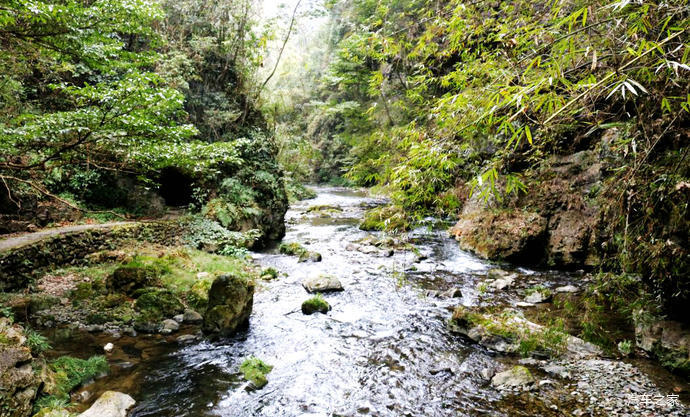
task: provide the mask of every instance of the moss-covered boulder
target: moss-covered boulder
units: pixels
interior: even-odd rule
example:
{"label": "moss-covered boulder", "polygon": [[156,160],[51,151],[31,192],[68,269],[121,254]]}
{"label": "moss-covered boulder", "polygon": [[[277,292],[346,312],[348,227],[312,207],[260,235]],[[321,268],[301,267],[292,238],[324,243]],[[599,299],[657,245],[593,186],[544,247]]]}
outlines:
{"label": "moss-covered boulder", "polygon": [[149,265],[135,266],[125,265],[114,270],[106,281],[106,286],[110,292],[119,292],[130,294],[142,288],[156,285],[160,273],[158,269]]}
{"label": "moss-covered boulder", "polygon": [[304,301],[301,306],[301,310],[303,314],[310,315],[317,312],[325,314],[332,308],[327,301],[322,298],[321,294],[317,294],[317,295]]}
{"label": "moss-covered boulder", "polygon": [[27,344],[27,340],[21,327],[12,324],[8,319],[0,318],[0,415],[4,416],[19,417],[29,416],[32,409],[32,403],[37,393],[40,383],[40,379],[33,369],[31,349]]}
{"label": "moss-covered boulder", "polygon": [[208,306],[204,316],[203,330],[208,333],[213,333],[223,335],[230,335],[246,324],[252,311],[254,288],[254,284],[243,277],[232,275],[221,275],[214,280],[208,294]]}
{"label": "moss-covered boulder", "polygon": [[159,288],[145,288],[136,291],[133,296],[137,297],[134,306],[135,310],[141,313],[140,320],[147,321],[157,321],[167,317],[171,317],[184,312],[184,306],[178,297],[172,292],[168,290]]}
{"label": "moss-covered boulder", "polygon": [[380,231],[384,230],[401,232],[409,230],[411,226],[408,216],[402,208],[391,205],[390,204],[389,206],[377,207],[366,212],[363,222],[359,226],[360,230],[371,231]]}

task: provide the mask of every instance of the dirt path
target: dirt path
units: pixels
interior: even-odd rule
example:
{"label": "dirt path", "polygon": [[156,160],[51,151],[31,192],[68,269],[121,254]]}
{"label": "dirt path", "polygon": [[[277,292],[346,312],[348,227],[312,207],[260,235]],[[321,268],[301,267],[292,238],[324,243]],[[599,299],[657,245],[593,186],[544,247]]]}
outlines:
{"label": "dirt path", "polygon": [[113,222],[98,224],[89,224],[68,226],[48,229],[36,232],[24,234],[0,240],[0,252],[29,244],[51,237],[72,232],[88,230],[106,229],[122,225],[138,223],[131,221],[122,221],[118,222]]}

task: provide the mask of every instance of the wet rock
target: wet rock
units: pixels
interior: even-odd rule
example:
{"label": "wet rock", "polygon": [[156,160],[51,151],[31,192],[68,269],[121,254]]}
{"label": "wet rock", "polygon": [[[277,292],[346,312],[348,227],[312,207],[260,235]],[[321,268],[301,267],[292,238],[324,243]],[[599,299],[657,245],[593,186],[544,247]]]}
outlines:
{"label": "wet rock", "polygon": [[343,287],[340,281],[335,277],[331,275],[324,274],[320,274],[320,275],[303,280],[302,284],[305,289],[310,293],[319,292],[330,292],[343,291]]}
{"label": "wet rock", "polygon": [[34,371],[32,364],[31,350],[26,344],[26,338],[21,327],[12,325],[9,320],[0,317],[0,336],[2,341],[0,345],[0,415],[4,415],[5,410],[13,410],[9,415],[13,417],[24,417],[30,415],[32,408],[32,402],[38,390],[41,381]]}
{"label": "wet rock", "polygon": [[134,399],[128,395],[119,392],[111,391],[106,391],[99,398],[89,409],[79,415],[78,417],[126,417],[128,411],[135,403]]}
{"label": "wet rock", "polygon": [[439,295],[443,298],[460,298],[462,297],[462,293],[460,289],[455,287],[452,287]]}
{"label": "wet rock", "polygon": [[517,277],[517,274],[513,274],[497,279],[496,279],[488,285],[498,290],[502,290],[511,287]]}
{"label": "wet rock", "polygon": [[394,250],[392,249],[389,249],[382,251],[383,256],[388,257],[392,257],[394,254]]}
{"label": "wet rock", "polygon": [[[152,322],[142,321],[135,321],[134,324],[134,330],[141,333],[150,334],[158,333],[161,328],[160,324]],[[136,332],[133,333],[136,335]]]}
{"label": "wet rock", "polygon": [[320,253],[309,251],[307,251],[299,256],[298,261],[299,262],[301,263],[306,262],[321,262],[322,260],[322,256]]}
{"label": "wet rock", "polygon": [[365,246],[360,246],[357,250],[362,253],[367,254],[377,254],[379,251],[379,249],[374,246],[367,245]]}
{"label": "wet rock", "polygon": [[530,387],[535,381],[530,371],[525,366],[516,366],[504,372],[498,373],[491,378],[491,385],[499,389],[525,389]]}
{"label": "wet rock", "polygon": [[84,328],[87,332],[92,333],[96,333],[103,332],[105,328],[103,325],[97,324],[92,324],[94,325],[89,325]]}
{"label": "wet rock", "polygon": [[357,251],[359,248],[359,246],[353,243],[350,243],[344,248],[348,251]]}
{"label": "wet rock", "polygon": [[180,344],[187,344],[192,343],[198,340],[198,336],[190,334],[185,334],[187,335],[182,335],[176,338],[176,341]]}
{"label": "wet rock", "polygon": [[549,374],[557,377],[563,379],[568,379],[571,377],[570,373],[566,367],[561,365],[551,363],[543,367],[543,370]]}
{"label": "wet rock", "polygon": [[184,320],[184,315],[182,314],[178,314],[173,317],[173,321],[174,320],[178,323],[182,323]]}
{"label": "wet rock", "polygon": [[537,290],[532,292],[525,297],[525,302],[534,304],[547,302],[551,299],[551,295],[549,291],[543,290]]}
{"label": "wet rock", "polygon": [[179,330],[179,323],[176,321],[171,319],[167,319],[162,322],[162,326],[161,333],[165,334],[169,334]]}
{"label": "wet rock", "polygon": [[567,285],[565,286],[561,286],[554,289],[555,293],[574,293],[579,292],[579,288],[576,287],[572,285]]}
{"label": "wet rock", "polygon": [[141,267],[127,266],[116,268],[106,280],[106,288],[112,292],[120,292],[131,295],[137,290],[147,287],[155,286],[157,282],[159,273],[155,268],[148,266]]}
{"label": "wet rock", "polygon": [[203,316],[199,313],[194,310],[188,309],[186,309],[183,315],[183,322],[189,324],[197,324],[202,322],[203,320]]}
{"label": "wet rock", "polygon": [[107,353],[111,353],[113,351],[114,347],[113,343],[107,343],[103,348],[104,352]]}
{"label": "wet rock", "polygon": [[203,330],[208,333],[217,333],[223,335],[229,335],[235,332],[239,328],[247,323],[252,310],[254,290],[254,284],[243,278],[232,275],[221,275],[214,280],[208,294],[208,307],[206,312],[203,317]]}

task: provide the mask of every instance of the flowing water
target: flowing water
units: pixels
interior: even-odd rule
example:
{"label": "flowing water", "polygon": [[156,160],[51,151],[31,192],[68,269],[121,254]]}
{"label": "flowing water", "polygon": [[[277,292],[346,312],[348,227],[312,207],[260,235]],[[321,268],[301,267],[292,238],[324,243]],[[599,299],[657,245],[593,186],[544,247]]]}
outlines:
{"label": "flowing water", "polygon": [[[114,374],[105,382],[112,388],[131,393],[138,402],[130,416],[229,416],[436,416],[515,415],[481,376],[479,370],[492,366],[498,359],[479,346],[470,344],[447,330],[447,323],[453,307],[459,304],[472,305],[478,302],[477,284],[493,265],[459,250],[456,243],[444,233],[420,229],[410,234],[418,252],[397,249],[391,257],[382,250],[358,250],[352,244],[373,235],[356,228],[365,209],[382,202],[360,192],[347,189],[319,188],[318,198],[294,205],[288,213],[286,242],[296,241],[323,255],[323,262],[298,263],[296,257],[278,254],[275,249],[253,255],[263,267],[273,266],[286,275],[272,281],[259,283],[249,327],[232,338],[214,342],[204,341],[184,347],[172,346],[154,338],[131,344],[135,353],[148,352],[133,372],[128,362],[114,367]],[[300,283],[303,278],[322,273],[337,275],[346,290],[342,292],[323,295],[333,308],[328,314],[302,315],[300,305],[309,296]],[[267,385],[261,390],[249,391],[238,370],[241,361],[253,355],[274,366]],[[563,286],[575,277],[571,275],[520,270],[522,276]],[[324,204],[342,208],[325,215],[307,212],[308,207]],[[440,297],[436,295],[452,287],[460,289],[463,298]]]}

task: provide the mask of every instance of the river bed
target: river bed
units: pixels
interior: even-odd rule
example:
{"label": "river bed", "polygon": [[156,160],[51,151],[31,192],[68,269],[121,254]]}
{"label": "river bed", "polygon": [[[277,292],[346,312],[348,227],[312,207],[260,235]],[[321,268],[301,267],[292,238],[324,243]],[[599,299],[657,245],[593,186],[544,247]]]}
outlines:
{"label": "river bed", "polygon": [[[449,331],[447,324],[453,308],[459,304],[470,306],[485,302],[478,287],[488,270],[497,266],[462,251],[444,232],[421,228],[411,232],[409,238],[416,250],[395,249],[392,253],[365,243],[373,236],[381,239],[385,234],[360,231],[357,226],[366,208],[383,202],[359,190],[319,187],[317,198],[294,204],[286,216],[287,232],[283,242],[298,242],[323,256],[322,262],[298,263],[296,257],[279,254],[275,247],[252,255],[263,267],[274,267],[282,273],[278,279],[258,283],[249,328],[224,341],[203,341],[181,347],[165,337],[147,335],[113,341],[124,348],[120,357],[110,357],[113,373],[84,389],[95,393],[107,388],[130,393],[137,401],[131,417],[236,416],[448,416],[579,415],[606,415],[606,410],[588,409],[567,394],[571,388],[556,384],[523,393],[507,393],[493,388],[481,370],[500,369],[514,365],[520,358],[501,357]],[[333,308],[328,314],[302,315],[300,305],[309,296],[300,283],[304,278],[324,273],[337,276],[346,290],[323,295]],[[251,391],[239,372],[239,364],[252,355],[274,366],[264,389]],[[576,284],[580,274],[502,267],[519,272],[523,280],[551,287]],[[657,382],[660,392],[671,393],[674,387],[687,385],[656,367],[643,366],[646,375]],[[107,340],[107,336],[90,336],[56,344],[63,354],[79,346],[97,351]],[[522,300],[507,293],[491,301],[513,306]],[[308,207],[328,204],[337,210],[307,212]],[[450,289],[460,290],[461,298],[440,295]],[[537,379],[548,380],[549,376],[534,368]]]}

